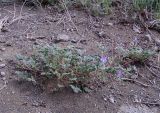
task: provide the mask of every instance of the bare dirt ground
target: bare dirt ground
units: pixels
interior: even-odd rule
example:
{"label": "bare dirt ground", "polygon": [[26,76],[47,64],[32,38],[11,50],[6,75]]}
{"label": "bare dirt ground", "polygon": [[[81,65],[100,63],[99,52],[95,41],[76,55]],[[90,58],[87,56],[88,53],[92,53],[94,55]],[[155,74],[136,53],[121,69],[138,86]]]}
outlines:
{"label": "bare dirt ground", "polygon": [[[147,83],[147,88],[143,85],[135,83],[116,80],[115,77],[108,77],[106,84],[101,86],[93,91],[89,93],[79,94],[75,94],[71,91],[67,89],[59,92],[49,93],[44,92],[40,87],[36,86],[29,82],[23,81],[19,81],[15,75],[12,67],[9,61],[14,59],[16,54],[23,54],[28,53],[32,50],[32,46],[38,44],[45,43],[54,44],[54,40],[58,34],[65,34],[69,36],[72,43],[77,46],[86,48],[90,54],[94,54],[97,50],[95,49],[97,48],[96,44],[99,43],[105,44],[108,49],[108,55],[110,56],[112,53],[113,41],[115,46],[119,44],[123,44],[127,49],[132,41],[136,37],[134,36],[138,37],[139,42],[141,46],[145,48],[147,47],[153,49],[147,42],[143,34],[139,34],[135,33],[130,25],[124,26],[120,24],[117,24],[117,19],[114,15],[110,15],[106,17],[94,17],[90,16],[82,11],[74,10],[70,10],[69,13],[58,13],[49,7],[41,11],[35,10],[25,6],[21,12],[21,5],[16,5],[15,7],[11,5],[11,6],[0,7],[0,19],[9,17],[8,21],[13,21],[5,29],[8,31],[4,32],[0,32],[0,58],[2,59],[1,64],[6,64],[6,66],[0,69],[1,72],[5,72],[6,74],[1,73],[0,80],[0,113],[160,113],[160,72],[158,69],[155,77],[149,70],[144,67],[138,68],[139,76],[135,79],[146,85]],[[154,36],[160,38],[160,35],[156,32],[153,31]],[[96,34],[101,32],[103,35],[99,36]],[[153,62],[158,65],[157,59]],[[68,42],[64,42],[63,44],[71,44]],[[76,41],[81,42],[76,45]]]}

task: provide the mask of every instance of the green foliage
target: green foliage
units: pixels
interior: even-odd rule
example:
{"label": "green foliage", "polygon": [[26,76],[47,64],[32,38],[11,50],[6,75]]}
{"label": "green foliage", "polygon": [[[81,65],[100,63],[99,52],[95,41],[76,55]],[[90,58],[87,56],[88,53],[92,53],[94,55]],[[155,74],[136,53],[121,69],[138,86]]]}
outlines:
{"label": "green foliage", "polygon": [[[103,81],[106,81],[107,76],[106,78],[107,73],[109,73],[113,75],[115,75],[119,78],[121,77],[123,73],[126,74],[130,75],[132,71],[127,68],[124,68],[121,64],[121,62],[118,62],[114,61],[114,63],[110,64],[109,61],[110,60],[107,56],[95,55],[86,55],[85,50],[83,49],[79,49],[73,46],[63,47],[61,47],[56,45],[50,46],[51,45],[46,45],[44,46],[37,46],[34,48],[34,52],[29,56],[27,56],[17,55],[16,72],[16,74],[26,80],[42,85],[45,83],[53,86],[53,88],[57,90],[61,88],[68,87],[72,88],[72,89],[75,93],[84,92],[88,92],[90,91],[89,87],[92,80],[92,79],[96,78]],[[118,52],[122,53],[121,60],[124,61],[125,59],[129,59],[134,62],[134,61],[143,63],[147,60],[148,60],[151,55],[153,55],[150,51],[146,51],[141,48],[124,49],[119,47],[118,48]],[[104,53],[104,47],[102,48],[101,46],[101,52]]]}
{"label": "green foliage", "polygon": [[[99,73],[101,76],[103,72],[104,77],[105,68],[101,68],[106,66],[101,62],[100,61],[100,56],[96,55],[92,56],[93,55],[86,55],[84,54],[84,50],[78,49],[72,46],[64,48],[56,46],[57,45],[49,46],[51,45],[47,45],[45,46],[39,46],[35,48],[33,54],[28,57],[26,56],[18,55],[17,58],[17,62],[16,66],[17,70],[16,74],[27,80],[32,81],[36,83],[37,81],[37,84],[39,80],[43,81],[52,80],[53,83],[57,83],[56,85],[58,88],[71,86],[70,87],[76,92],[84,92],[82,91],[88,92],[89,90],[87,85],[91,79],[95,76],[97,76],[93,73]],[[109,73],[110,72],[114,71],[111,69],[109,69]]]}
{"label": "green foliage", "polygon": [[121,47],[119,47],[117,48],[119,53],[123,56],[124,59],[128,58],[132,61],[130,62],[134,62],[145,63],[145,61],[147,61],[153,54],[154,56],[154,52],[148,51],[150,50],[145,50],[140,47],[134,47],[130,49],[125,49]]}
{"label": "green foliage", "polygon": [[142,48],[131,48],[133,49],[129,49],[129,51],[127,55],[127,57],[133,60],[134,61],[138,61],[143,63],[147,60],[150,59],[148,58],[154,54],[152,52],[147,50],[143,50]]}
{"label": "green foliage", "polygon": [[109,14],[111,2],[111,0],[97,0],[94,2],[89,1],[91,2],[87,2],[88,4],[87,5],[91,12],[91,14],[95,16],[99,16]]}
{"label": "green foliage", "polygon": [[78,6],[80,8],[87,8],[85,9],[90,11],[92,15],[97,16],[108,14],[110,9],[111,0],[94,0],[96,1],[88,0],[62,0],[62,2],[58,2],[60,3],[58,5],[60,10],[65,10],[65,6],[68,8]]}
{"label": "green foliage", "polygon": [[116,68],[114,67],[109,67],[104,70],[108,73],[115,74],[116,72]]}
{"label": "green foliage", "polygon": [[152,0],[133,0],[133,3],[134,7],[138,10],[142,10],[149,7],[152,7],[152,5],[154,1]]}
{"label": "green foliage", "polygon": [[46,0],[49,2],[47,3],[53,4],[57,2],[57,0]]}
{"label": "green foliage", "polygon": [[157,17],[158,16],[160,15],[160,0],[133,0],[133,5],[136,10],[143,10],[144,9],[153,10]]}

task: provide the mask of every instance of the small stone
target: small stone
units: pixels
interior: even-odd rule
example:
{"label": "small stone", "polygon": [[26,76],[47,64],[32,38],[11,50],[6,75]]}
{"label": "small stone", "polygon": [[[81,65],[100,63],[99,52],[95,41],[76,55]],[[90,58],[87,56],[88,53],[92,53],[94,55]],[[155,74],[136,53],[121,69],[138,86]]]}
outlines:
{"label": "small stone", "polygon": [[9,31],[6,27],[2,27],[1,30],[1,32],[8,32]]}
{"label": "small stone", "polygon": [[61,42],[66,42],[70,40],[70,37],[68,35],[64,34],[59,34],[55,40],[54,42],[56,43]]}
{"label": "small stone", "polygon": [[4,72],[0,72],[0,75],[5,76],[7,74]]}
{"label": "small stone", "polygon": [[100,28],[100,24],[94,24],[95,29],[96,28]]}
{"label": "small stone", "polygon": [[100,38],[106,38],[106,36],[105,32],[102,31],[98,32],[100,31],[96,31],[95,34]]}
{"label": "small stone", "polygon": [[1,48],[0,50],[3,51],[7,50],[5,49],[7,48]]}
{"label": "small stone", "polygon": [[104,98],[104,101],[107,101],[107,98]]}
{"label": "small stone", "polygon": [[6,65],[4,64],[0,64],[0,68],[4,68]]}
{"label": "small stone", "polygon": [[79,41],[72,39],[74,40],[71,40],[72,43],[77,43]]}
{"label": "small stone", "polygon": [[108,26],[113,26],[113,23],[107,23]]}
{"label": "small stone", "polygon": [[148,41],[152,41],[151,35],[150,34],[146,34],[145,37]]}
{"label": "small stone", "polygon": [[156,46],[153,48],[156,52],[159,52],[160,51],[160,47]]}
{"label": "small stone", "polygon": [[15,94],[14,90],[13,92],[12,90],[12,94]]}
{"label": "small stone", "polygon": [[4,59],[0,58],[0,62],[4,61],[2,60]]}
{"label": "small stone", "polygon": [[57,37],[57,39],[65,41],[67,41],[71,38],[67,35],[65,34],[59,34]]}
{"label": "small stone", "polygon": [[75,30],[71,28],[70,31],[73,32]]}
{"label": "small stone", "polygon": [[76,16],[76,13],[72,13],[71,16],[73,18],[77,17]]}
{"label": "small stone", "polygon": [[109,100],[111,103],[115,103],[115,100],[113,96],[111,95],[109,96]]}
{"label": "small stone", "polygon": [[68,29],[67,27],[66,31],[70,31],[69,27]]}
{"label": "small stone", "polygon": [[34,38],[32,34],[28,33],[26,38],[30,40],[31,41],[36,41],[36,40],[35,36]]}
{"label": "small stone", "polygon": [[1,79],[4,81],[6,81],[6,78],[4,77]]}
{"label": "small stone", "polygon": [[[26,102],[25,102],[20,105],[27,106],[28,103]],[[29,113],[30,113],[30,112],[29,111]]]}
{"label": "small stone", "polygon": [[32,106],[37,107],[42,107],[46,108],[46,103],[42,102],[37,102],[35,101],[32,105]]}
{"label": "small stone", "polygon": [[31,105],[37,107],[39,106],[39,103],[37,102],[35,102]]}

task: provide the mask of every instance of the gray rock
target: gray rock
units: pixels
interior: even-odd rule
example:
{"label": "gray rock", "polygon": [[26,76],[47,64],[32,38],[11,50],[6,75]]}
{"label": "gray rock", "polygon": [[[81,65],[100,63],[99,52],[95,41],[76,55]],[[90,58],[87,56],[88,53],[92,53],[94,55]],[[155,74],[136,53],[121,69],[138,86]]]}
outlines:
{"label": "gray rock", "polygon": [[57,38],[54,40],[55,43],[60,42],[65,42],[70,41],[70,37],[68,35],[64,34],[58,34]]}
{"label": "gray rock", "polygon": [[0,49],[1,51],[5,51],[7,49],[3,47],[1,48]]}
{"label": "gray rock", "polygon": [[5,76],[7,74],[4,72],[0,72],[1,77],[2,76]]}
{"label": "gray rock", "polygon": [[4,68],[6,65],[4,64],[0,64],[0,68]]}

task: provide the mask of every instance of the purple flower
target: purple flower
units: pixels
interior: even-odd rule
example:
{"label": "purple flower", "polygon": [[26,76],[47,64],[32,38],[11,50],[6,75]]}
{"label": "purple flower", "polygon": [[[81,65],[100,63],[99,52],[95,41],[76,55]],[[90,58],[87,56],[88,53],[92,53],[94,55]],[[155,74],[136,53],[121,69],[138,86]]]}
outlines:
{"label": "purple flower", "polygon": [[102,63],[106,63],[108,60],[107,56],[101,56],[100,60]]}
{"label": "purple flower", "polygon": [[121,70],[117,70],[116,75],[119,79],[120,78],[123,76],[123,71]]}

